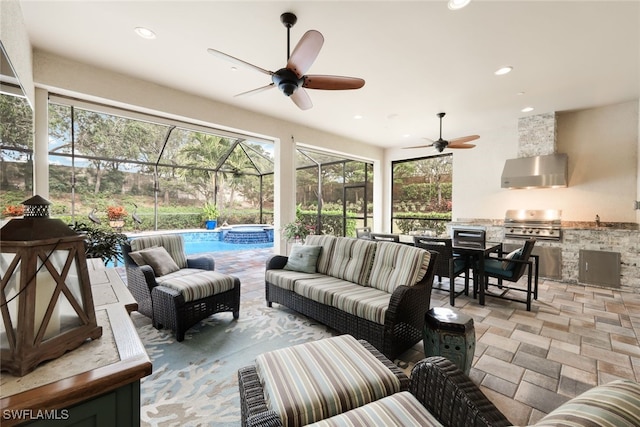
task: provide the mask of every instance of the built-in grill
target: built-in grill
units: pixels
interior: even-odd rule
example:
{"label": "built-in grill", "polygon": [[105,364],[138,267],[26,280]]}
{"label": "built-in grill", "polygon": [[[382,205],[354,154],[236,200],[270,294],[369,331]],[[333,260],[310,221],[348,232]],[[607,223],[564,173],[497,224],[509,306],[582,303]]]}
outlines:
{"label": "built-in grill", "polygon": [[544,210],[507,210],[504,222],[504,238],[515,238],[519,239],[533,237],[537,239],[552,240],[560,240],[562,236],[561,229],[561,210],[548,209]]}

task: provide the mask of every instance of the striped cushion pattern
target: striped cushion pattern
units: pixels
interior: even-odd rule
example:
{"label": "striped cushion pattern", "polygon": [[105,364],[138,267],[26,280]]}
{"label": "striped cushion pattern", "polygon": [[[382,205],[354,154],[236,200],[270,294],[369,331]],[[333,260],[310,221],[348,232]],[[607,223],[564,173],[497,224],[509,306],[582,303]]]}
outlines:
{"label": "striped cushion pattern", "polygon": [[265,279],[267,282],[279,287],[290,291],[294,291],[294,284],[299,280],[315,278],[322,278],[326,276],[316,273],[307,273],[288,270],[279,270],[267,270],[265,274]]}
{"label": "striped cushion pattern", "polygon": [[570,400],[551,412],[536,423],[535,427],[547,427],[556,426],[579,427],[597,426],[602,427],[640,427],[640,384],[629,380],[617,380],[610,383],[595,387]]}
{"label": "striped cushion pattern", "polygon": [[337,237],[330,235],[309,235],[305,240],[305,245],[322,246],[323,248],[320,253],[317,263],[317,273],[328,274],[333,250]]}
{"label": "striped cushion pattern", "polygon": [[339,289],[335,291],[332,305],[340,310],[364,319],[383,325],[385,322],[385,317],[390,301],[392,295],[390,293],[369,287],[365,287],[358,285],[353,285],[352,287]]}
{"label": "striped cushion pattern", "polygon": [[363,287],[344,280],[328,276],[322,276],[321,278],[304,280],[300,280],[295,283],[295,292],[302,296],[326,305],[333,305],[334,294],[340,290],[354,288],[363,288]]}
{"label": "striped cushion pattern", "polygon": [[374,260],[369,282],[369,286],[391,293],[400,285],[411,286],[415,284],[425,276],[430,260],[430,253],[423,249],[407,245],[389,242],[377,242],[378,246]]}
{"label": "striped cushion pattern", "polygon": [[167,235],[161,235],[140,237],[132,240],[131,245],[132,251],[139,251],[139,250],[155,246],[163,246],[171,256],[179,268],[187,268],[187,260],[184,248],[184,241],[183,236],[176,234],[169,234]]}
{"label": "striped cushion pattern", "polygon": [[267,406],[279,415],[285,426],[301,426],[339,414],[400,391],[400,382],[398,378],[349,334],[336,337],[330,338],[264,353],[256,358],[257,371],[263,385]]}
{"label": "striped cushion pattern", "polygon": [[368,279],[377,245],[375,241],[362,239],[346,238],[339,238],[335,243],[328,272],[329,275],[365,286],[367,285]]}
{"label": "striped cushion pattern", "polygon": [[214,271],[188,269],[194,272],[190,275],[171,273],[167,275],[156,278],[157,282],[162,285],[180,292],[186,301],[194,301],[209,296],[218,294],[229,290],[234,287],[234,277]]}
{"label": "striped cushion pattern", "polygon": [[400,392],[339,415],[311,424],[307,427],[370,427],[374,426],[397,427],[441,427],[442,425],[432,414],[428,412],[412,394],[406,391]]}

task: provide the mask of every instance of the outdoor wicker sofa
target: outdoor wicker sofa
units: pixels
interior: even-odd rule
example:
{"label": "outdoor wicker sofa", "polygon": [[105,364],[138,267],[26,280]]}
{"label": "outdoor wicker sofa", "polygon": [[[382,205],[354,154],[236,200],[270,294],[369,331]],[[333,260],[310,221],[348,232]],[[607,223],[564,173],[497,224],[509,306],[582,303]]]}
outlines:
{"label": "outdoor wicker sofa", "polygon": [[[153,326],[158,329],[167,328],[175,331],[177,341],[183,341],[185,333],[189,328],[213,314],[223,312],[232,312],[234,320],[239,318],[240,302],[240,280],[236,277],[220,273],[215,271],[215,260],[212,254],[185,255],[183,236],[176,234],[137,237],[128,244],[121,245],[126,271],[128,288],[138,303],[138,311],[152,319]],[[165,259],[155,263],[135,254],[150,249],[154,249],[164,247],[171,260]],[[168,274],[163,270],[172,261],[176,263]]]}
{"label": "outdoor wicker sofa", "polygon": [[[290,257],[276,255],[267,260],[265,278],[267,306],[272,306],[273,302],[281,304],[316,320],[342,333],[366,340],[392,360],[422,339],[424,316],[429,309],[437,253],[398,243],[322,235],[307,236],[305,244],[293,249]],[[303,268],[290,267],[294,260],[303,259],[309,254],[303,251],[319,247],[315,260],[311,254],[309,265]]]}

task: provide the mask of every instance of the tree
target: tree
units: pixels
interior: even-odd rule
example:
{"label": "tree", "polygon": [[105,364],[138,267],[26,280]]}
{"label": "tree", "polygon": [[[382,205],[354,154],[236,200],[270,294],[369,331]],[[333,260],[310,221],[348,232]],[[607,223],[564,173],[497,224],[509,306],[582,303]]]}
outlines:
{"label": "tree", "polygon": [[180,150],[178,154],[179,163],[187,168],[181,169],[178,173],[187,179],[202,196],[207,200],[214,200],[217,186],[217,178],[216,171],[219,167],[220,161],[230,148],[231,141],[223,137],[197,132],[190,133],[190,140]]}
{"label": "tree", "polygon": [[25,190],[30,189],[32,176],[32,155],[33,143],[32,120],[33,114],[28,102],[23,98],[15,96],[0,94],[0,145],[1,149],[0,158],[0,172],[2,176],[2,184],[1,188],[6,189],[9,187],[8,161],[17,162],[22,162],[24,166],[21,172]]}

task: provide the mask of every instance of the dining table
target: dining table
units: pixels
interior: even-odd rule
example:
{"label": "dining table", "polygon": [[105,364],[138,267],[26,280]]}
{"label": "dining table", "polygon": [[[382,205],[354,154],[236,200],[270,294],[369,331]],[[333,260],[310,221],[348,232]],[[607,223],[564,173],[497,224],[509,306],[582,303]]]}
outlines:
{"label": "dining table", "polygon": [[[453,254],[467,256],[478,261],[474,270],[474,298],[477,288],[478,298],[479,305],[485,305],[484,266],[485,257],[491,253],[496,252],[500,257],[502,254],[502,243],[490,242],[485,242],[484,244],[468,245],[452,245]],[[451,292],[450,305],[454,307],[455,298],[455,294]]]}

